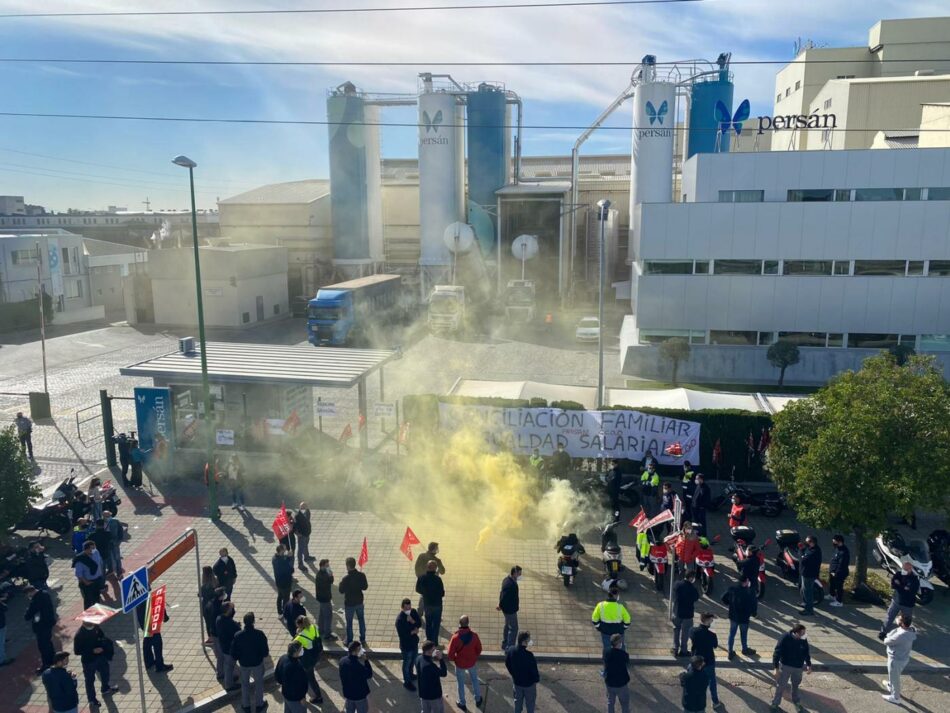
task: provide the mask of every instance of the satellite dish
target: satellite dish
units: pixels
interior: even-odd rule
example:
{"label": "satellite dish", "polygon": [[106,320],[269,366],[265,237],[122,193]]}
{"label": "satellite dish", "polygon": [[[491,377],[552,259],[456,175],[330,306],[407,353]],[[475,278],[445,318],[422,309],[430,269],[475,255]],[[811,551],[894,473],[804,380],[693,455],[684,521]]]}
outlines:
{"label": "satellite dish", "polygon": [[454,222],[445,229],[443,236],[444,243],[451,252],[460,254],[469,252],[475,243],[476,238],[474,230],[470,225],[460,222]]}
{"label": "satellite dish", "polygon": [[537,256],[539,249],[537,236],[528,234],[524,234],[519,236],[513,241],[511,249],[513,257],[519,260],[529,260]]}

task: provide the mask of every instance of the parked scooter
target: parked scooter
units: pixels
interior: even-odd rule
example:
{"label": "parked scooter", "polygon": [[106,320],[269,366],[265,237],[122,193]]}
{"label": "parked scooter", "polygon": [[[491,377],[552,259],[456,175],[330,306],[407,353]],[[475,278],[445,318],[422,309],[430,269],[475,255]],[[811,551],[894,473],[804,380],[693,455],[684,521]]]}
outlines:
{"label": "parked scooter", "polygon": [[585,553],[583,546],[579,541],[575,533],[560,537],[558,542],[556,548],[559,553],[557,564],[559,575],[562,577],[565,588],[573,583],[580,566],[579,556]]}
{"label": "parked scooter", "polygon": [[746,570],[746,563],[751,557],[759,563],[756,570],[756,580],[755,587],[758,600],[762,600],[765,596],[767,579],[765,563],[766,558],[764,548],[771,544],[771,539],[767,539],[762,548],[752,548],[756,535],[754,528],[747,526],[731,528],[730,534],[736,546],[731,548],[733,561],[740,571]]}
{"label": "parked scooter", "polygon": [[906,556],[911,559],[914,571],[917,575],[920,581],[917,597],[920,604],[926,605],[932,602],[934,595],[934,587],[930,579],[933,567],[930,554],[926,543],[918,539],[905,541],[902,535],[894,529],[888,529],[879,534],[876,538],[873,553],[879,564],[892,575],[902,571],[902,558]]}
{"label": "parked scooter", "polygon": [[628,584],[620,575],[625,569],[622,560],[622,551],[618,539],[616,529],[619,524],[619,513],[615,513],[614,521],[606,524],[602,531],[601,538],[601,547],[606,589],[609,589],[612,584],[623,590],[627,589]]}
{"label": "parked scooter", "polygon": [[730,501],[733,495],[739,495],[750,512],[757,510],[769,517],[778,517],[787,506],[785,496],[777,490],[755,491],[738,484],[731,478],[724,487],[722,493],[712,499],[711,508],[714,512]]}
{"label": "parked scooter", "polygon": [[[805,546],[801,539],[800,535],[796,530],[776,530],[776,542],[779,548],[776,563],[782,573],[788,580],[796,583],[800,582],[800,552]],[[824,597],[824,585],[817,577],[814,581],[814,590],[813,601],[816,605],[821,603]]]}
{"label": "parked scooter", "polygon": [[669,554],[669,548],[660,531],[662,527],[658,526],[647,530],[647,536],[650,543],[647,566],[647,570],[654,579],[655,586],[658,591],[664,592],[666,572],[668,564]]}
{"label": "parked scooter", "polygon": [[949,585],[950,583],[950,531],[939,529],[931,532],[927,540],[929,550],[933,567],[933,574]]}
{"label": "parked scooter", "polygon": [[24,530],[46,532],[54,532],[62,536],[71,531],[73,524],[70,515],[70,503],[69,494],[75,492],[76,488],[73,484],[74,477],[72,476],[63,481],[53,494],[50,500],[37,506],[32,506],[20,521],[10,531]]}
{"label": "parked scooter", "polygon": [[720,540],[718,535],[713,538],[712,542],[704,536],[699,538],[700,550],[696,556],[697,579],[704,594],[708,596],[712,596],[714,589],[714,577],[715,569],[714,554],[711,546]]}

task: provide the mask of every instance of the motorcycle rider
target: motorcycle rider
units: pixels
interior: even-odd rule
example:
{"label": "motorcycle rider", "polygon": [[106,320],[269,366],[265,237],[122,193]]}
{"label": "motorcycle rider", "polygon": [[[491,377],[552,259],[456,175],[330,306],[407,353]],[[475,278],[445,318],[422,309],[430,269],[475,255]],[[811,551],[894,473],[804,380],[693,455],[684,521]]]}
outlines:
{"label": "motorcycle rider", "polygon": [[819,576],[822,554],[814,535],[809,534],[805,539],[805,546],[801,553],[799,562],[800,584],[803,601],[803,608],[799,613],[803,615],[812,615],[814,611],[814,593],[815,581]]}
{"label": "motorcycle rider", "polygon": [[741,496],[734,493],[731,499],[732,505],[728,519],[728,525],[730,529],[746,525],[747,513],[747,507],[743,504]]}
{"label": "motorcycle rider", "polygon": [[645,471],[641,475],[641,489],[644,505],[645,512],[650,516],[656,515],[658,511],[656,510],[657,502],[657,495],[660,484],[660,479],[659,474],[656,470],[656,464],[655,460],[650,460]]}
{"label": "motorcycle rider", "polygon": [[684,518],[690,519],[692,516],[692,502],[693,492],[695,488],[695,473],[692,464],[688,460],[683,463],[682,490],[683,512]]}
{"label": "motorcycle rider", "polygon": [[849,573],[850,555],[849,550],[845,544],[843,535],[835,534],[832,539],[834,550],[829,566],[829,582],[830,594],[833,599],[829,605],[833,607],[843,607],[844,582]]}
{"label": "motorcycle rider", "polygon": [[575,533],[571,533],[567,535],[562,535],[559,539],[555,549],[560,554],[564,547],[569,545],[574,547],[574,552],[573,559],[576,565],[579,564],[579,555],[586,554],[586,551]]}
{"label": "motorcycle rider", "polygon": [[[711,492],[709,486],[705,484],[703,473],[697,473],[695,477],[695,486],[692,496],[692,522],[697,526],[699,533],[705,535],[707,532],[707,527],[706,518],[711,499]],[[708,669],[710,665],[707,660],[706,668]]]}
{"label": "motorcycle rider", "polygon": [[701,548],[697,531],[693,526],[687,525],[675,542],[674,547],[677,560],[682,568],[687,572],[693,572],[696,568],[696,557]]}
{"label": "motorcycle rider", "polygon": [[901,559],[902,565],[902,571],[892,575],[891,585],[893,592],[893,597],[880,631],[878,637],[882,642],[892,626],[898,613],[902,613],[906,618],[912,618],[916,601],[916,596],[920,587],[920,581],[914,569],[912,559],[906,555]]}

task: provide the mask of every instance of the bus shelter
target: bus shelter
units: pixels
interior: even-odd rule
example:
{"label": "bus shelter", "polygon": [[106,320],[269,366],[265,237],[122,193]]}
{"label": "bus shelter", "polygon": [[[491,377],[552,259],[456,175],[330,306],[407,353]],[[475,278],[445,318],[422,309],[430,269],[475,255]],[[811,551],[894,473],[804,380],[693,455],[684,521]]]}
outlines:
{"label": "bus shelter", "polygon": [[[384,364],[397,357],[399,352],[384,350],[212,342],[206,344],[211,407],[211,426],[214,430],[216,452],[270,452],[278,441],[314,424],[317,409],[316,388],[356,388],[360,421],[367,418],[367,377],[378,371],[382,388]],[[183,339],[179,350],[119,369],[122,375],[151,378],[153,387],[135,387],[135,402],[141,450],[171,456],[174,452],[201,451],[206,444],[200,435],[205,420],[200,353],[193,340]],[[360,428],[359,435],[361,450],[368,447],[367,428]]]}

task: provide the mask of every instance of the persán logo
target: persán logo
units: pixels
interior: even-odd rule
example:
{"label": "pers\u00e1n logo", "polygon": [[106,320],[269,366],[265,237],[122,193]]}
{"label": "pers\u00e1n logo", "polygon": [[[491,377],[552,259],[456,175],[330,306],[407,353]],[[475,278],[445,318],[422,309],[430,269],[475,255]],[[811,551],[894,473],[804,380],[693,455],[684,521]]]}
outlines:
{"label": "pers\u00e1n logo", "polygon": [[652,102],[648,100],[645,106],[646,111],[651,127],[655,122],[662,126],[664,121],[665,116],[668,112],[668,103],[665,99],[657,110]]}
{"label": "pers\u00e1n logo", "polygon": [[430,117],[427,111],[423,110],[423,119],[427,134],[431,131],[438,134],[439,125],[441,125],[443,121],[443,113],[441,109],[437,111],[434,117]]}
{"label": "pers\u00e1n logo", "polygon": [[740,104],[733,116],[721,100],[717,101],[715,109],[716,118],[719,123],[719,132],[727,135],[732,127],[737,136],[741,134],[744,122],[750,117],[750,103],[748,99],[744,99]]}

